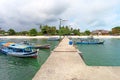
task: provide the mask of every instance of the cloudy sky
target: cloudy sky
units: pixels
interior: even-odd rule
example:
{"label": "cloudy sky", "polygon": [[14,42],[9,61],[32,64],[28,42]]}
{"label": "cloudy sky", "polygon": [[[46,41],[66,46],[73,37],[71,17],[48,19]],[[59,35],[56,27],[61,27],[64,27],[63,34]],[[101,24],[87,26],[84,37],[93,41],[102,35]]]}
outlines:
{"label": "cloudy sky", "polygon": [[91,30],[100,29],[112,30],[110,29],[116,26],[120,26],[120,0],[0,0],[0,27],[3,29],[7,30],[10,28],[12,28],[18,31],[24,30],[28,30],[32,28],[36,28],[38,29],[40,24],[45,25],[45,24],[59,26],[59,18],[64,19],[68,21],[62,21],[62,25],[67,25],[74,28],[80,28],[81,31],[87,30],[87,29]]}

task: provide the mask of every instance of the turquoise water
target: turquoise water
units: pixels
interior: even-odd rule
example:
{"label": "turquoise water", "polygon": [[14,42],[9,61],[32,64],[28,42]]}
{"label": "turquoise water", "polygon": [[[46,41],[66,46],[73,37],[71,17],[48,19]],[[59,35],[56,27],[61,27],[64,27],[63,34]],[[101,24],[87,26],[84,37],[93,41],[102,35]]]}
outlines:
{"label": "turquoise water", "polygon": [[97,45],[87,45],[89,44],[84,45],[78,44],[77,46],[78,48],[82,53],[85,63],[90,66],[120,66],[120,39],[104,39],[105,41],[105,43],[100,45],[96,44]]}
{"label": "turquoise water", "polygon": [[37,59],[31,58],[21,58],[9,56],[5,55],[0,53],[0,80],[32,80],[33,77],[38,70],[41,66],[46,60],[50,54],[50,53],[55,47],[59,42],[58,41],[52,42],[54,41],[48,41],[44,39],[3,39],[0,41],[9,41],[14,42],[12,41],[16,42],[20,42],[26,40],[33,43],[38,44],[50,44],[51,46],[51,48],[47,50],[46,49],[42,49],[39,51],[39,55],[38,55]]}

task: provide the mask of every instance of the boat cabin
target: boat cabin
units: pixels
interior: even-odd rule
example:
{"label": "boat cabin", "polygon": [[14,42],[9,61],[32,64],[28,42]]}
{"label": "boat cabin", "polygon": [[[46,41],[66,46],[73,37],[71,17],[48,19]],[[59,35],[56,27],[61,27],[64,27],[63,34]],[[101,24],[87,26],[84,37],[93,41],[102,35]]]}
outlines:
{"label": "boat cabin", "polygon": [[23,45],[14,43],[7,43],[3,44],[3,46],[10,50],[14,52],[32,52],[32,47],[27,45]]}

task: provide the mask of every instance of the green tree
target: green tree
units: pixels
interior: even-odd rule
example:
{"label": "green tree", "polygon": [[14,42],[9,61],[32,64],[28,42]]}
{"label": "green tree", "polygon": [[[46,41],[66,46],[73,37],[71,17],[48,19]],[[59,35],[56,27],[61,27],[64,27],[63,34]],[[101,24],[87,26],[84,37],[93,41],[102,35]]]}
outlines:
{"label": "green tree", "polygon": [[75,35],[80,35],[80,33],[79,29],[77,29],[79,30],[75,29],[71,32]]}
{"label": "green tree", "polygon": [[71,34],[80,35],[80,29],[76,29],[70,28],[67,26],[62,26],[57,30],[55,26],[50,26],[46,25],[42,26],[44,25],[40,25],[40,31],[41,29],[40,34],[54,35],[58,34],[59,35],[70,35]]}
{"label": "green tree", "polygon": [[120,34],[120,26],[118,26],[113,28],[112,29],[112,34]]}
{"label": "green tree", "polygon": [[56,32],[56,27],[54,26],[50,28],[51,34],[52,35],[58,34]]}
{"label": "green tree", "polygon": [[65,35],[70,35],[71,31],[67,25],[65,28]]}
{"label": "green tree", "polygon": [[34,28],[30,30],[29,33],[30,36],[36,36],[37,34],[37,30]]}
{"label": "green tree", "polygon": [[59,30],[59,35],[70,35],[71,31],[68,26],[64,26],[66,27],[62,26]]}
{"label": "green tree", "polygon": [[88,30],[87,30],[83,33],[86,35],[90,35],[92,33]]}
{"label": "green tree", "polygon": [[9,35],[16,35],[16,33],[14,29],[9,29],[8,32]]}
{"label": "green tree", "polygon": [[44,25],[46,26],[41,26],[40,25],[42,34],[48,34],[48,29],[49,29],[48,25]]}
{"label": "green tree", "polygon": [[28,32],[27,31],[23,31],[22,30],[21,35],[28,35]]}
{"label": "green tree", "polygon": [[5,34],[5,30],[0,30],[0,34],[3,35]]}
{"label": "green tree", "polygon": [[42,34],[53,35],[57,34],[57,31],[55,26],[50,26],[46,25],[44,26],[40,26],[41,32]]}

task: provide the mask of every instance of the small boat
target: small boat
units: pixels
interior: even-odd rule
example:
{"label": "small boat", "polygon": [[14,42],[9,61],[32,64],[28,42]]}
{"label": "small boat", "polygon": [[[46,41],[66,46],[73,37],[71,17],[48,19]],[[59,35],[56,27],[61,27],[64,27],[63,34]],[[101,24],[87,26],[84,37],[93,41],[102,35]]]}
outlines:
{"label": "small boat", "polygon": [[34,49],[50,49],[50,44],[39,45],[38,43],[38,45],[34,45],[28,42],[28,41],[24,41],[21,43],[25,45],[29,45]]}
{"label": "small boat", "polygon": [[46,45],[36,45],[32,46],[32,48],[37,49],[50,49],[50,45],[48,44],[44,44]]}
{"label": "small boat", "polygon": [[36,58],[38,54],[36,49],[35,52],[31,47],[31,46],[19,44],[12,42],[4,42],[0,43],[1,48],[0,46],[0,52],[4,54],[18,57],[31,57]]}
{"label": "small boat", "polygon": [[104,40],[91,38],[83,38],[79,39],[77,42],[76,40],[76,44],[103,44],[104,42]]}
{"label": "small boat", "polygon": [[57,37],[50,37],[49,39],[48,37],[48,41],[59,41],[61,39]]}

